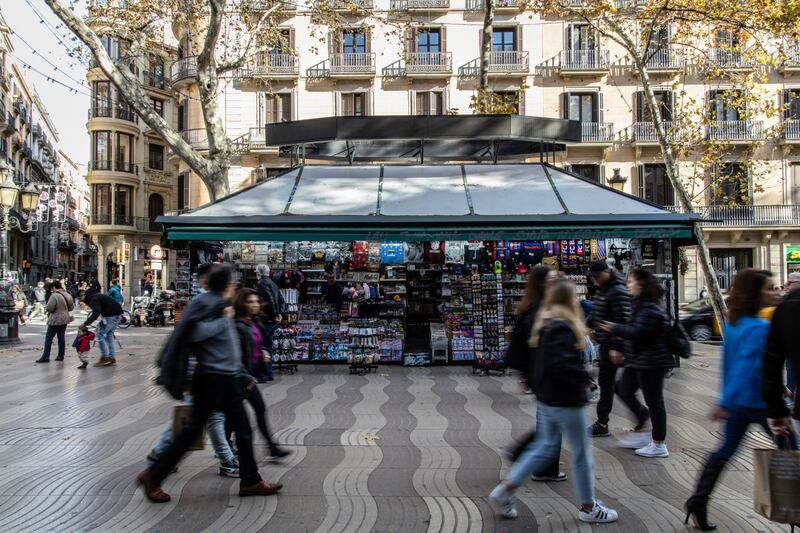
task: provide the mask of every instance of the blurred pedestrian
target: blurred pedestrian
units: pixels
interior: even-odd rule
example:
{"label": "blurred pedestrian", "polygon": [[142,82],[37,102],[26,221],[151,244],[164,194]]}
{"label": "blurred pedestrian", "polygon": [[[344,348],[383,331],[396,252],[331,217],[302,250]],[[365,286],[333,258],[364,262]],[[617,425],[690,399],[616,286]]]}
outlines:
{"label": "blurred pedestrian", "polygon": [[121,305],[109,296],[90,289],[84,293],[79,293],[79,298],[92,310],[83,325],[88,327],[97,319],[102,317],[97,329],[97,340],[100,348],[101,358],[94,366],[110,366],[116,364],[116,344],[115,331],[123,311]]}
{"label": "blurred pedestrian", "polygon": [[573,284],[566,280],[557,280],[547,290],[543,305],[536,318],[529,343],[537,349],[532,377],[539,402],[537,426],[539,434],[510,469],[505,480],[495,487],[489,496],[490,500],[501,508],[503,517],[514,519],[517,515],[514,493],[532,472],[538,472],[551,462],[558,451],[557,444],[559,436],[564,433],[571,445],[574,489],[580,503],[579,520],[592,523],[604,523],[617,521],[617,513],[595,500],[594,475],[589,434],[586,430],[584,407],[588,402],[588,372],[583,363],[585,326]]}
{"label": "blurred pedestrian", "polygon": [[767,423],[767,405],[762,396],[764,351],[770,326],[768,321],[758,316],[761,309],[772,302],[771,275],[768,271],[747,268],[738,271],[734,278],[728,304],[728,320],[724,325],[723,371],[722,376],[722,399],[712,410],[710,416],[713,421],[724,421],[724,440],[721,446],[709,456],[702,470],[693,495],[686,502],[686,523],[692,518],[696,528],[706,531],[717,529],[715,524],[708,522],[707,511],[708,501],[719,477],[727,462],[736,452],[750,425],[754,423],[759,424],[771,438],[771,433]]}
{"label": "blurred pedestrian", "polygon": [[32,308],[28,316],[30,320],[39,316],[46,319],[46,292],[44,288],[44,282],[39,281],[33,291],[33,301]]}
{"label": "blurred pedestrian", "polygon": [[120,305],[124,305],[124,298],[121,287],[119,283],[119,279],[115,278],[112,280],[107,294]]}
{"label": "blurred pedestrian", "polygon": [[11,295],[18,318],[21,325],[26,325],[26,320],[25,316],[28,305],[28,300],[18,284],[14,284],[11,288]]}
{"label": "blurred pedestrian", "polygon": [[48,325],[45,336],[43,352],[41,356],[35,363],[49,363],[50,354],[53,338],[57,336],[58,348],[58,355],[55,361],[63,361],[66,348],[65,332],[67,325],[74,319],[70,313],[74,304],[71,295],[62,289],[60,282],[56,281],[52,283],[52,292],[50,297],[47,302],[46,309],[49,315],[47,323]]}
{"label": "blurred pedestrian", "polygon": [[[278,286],[270,277],[270,267],[266,264],[259,264],[256,268],[257,283],[256,287],[261,297],[264,306],[263,313],[268,343],[270,354],[272,354],[272,340],[282,320],[282,315],[285,311],[286,306],[285,301]],[[266,364],[265,379],[271,382],[274,378],[272,369],[273,365],[272,358]]]}

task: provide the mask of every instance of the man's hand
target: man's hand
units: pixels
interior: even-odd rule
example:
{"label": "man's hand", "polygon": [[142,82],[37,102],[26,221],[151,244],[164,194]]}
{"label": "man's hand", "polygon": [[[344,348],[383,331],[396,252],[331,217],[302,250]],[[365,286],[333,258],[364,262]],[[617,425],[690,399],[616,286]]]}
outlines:
{"label": "man's hand", "polygon": [[231,306],[227,306],[223,311],[223,315],[225,318],[232,319],[235,317],[235,311],[233,307]]}
{"label": "man's hand", "polygon": [[771,431],[775,437],[786,436],[790,435],[793,431],[793,426],[791,418],[787,417],[786,418],[774,419],[768,419],[768,424]]}
{"label": "man's hand", "polygon": [[268,351],[267,350],[263,350],[261,351],[262,357],[264,362],[269,362],[271,359],[271,357]]}
{"label": "man's hand", "polygon": [[605,321],[603,321],[599,323],[598,327],[602,330],[610,333],[615,325],[614,323]]}
{"label": "man's hand", "polygon": [[714,406],[711,411],[709,415],[710,419],[714,421],[721,421],[726,419],[729,417],[729,413],[724,409],[720,406]]}
{"label": "man's hand", "polygon": [[617,350],[609,350],[609,359],[612,364],[619,365],[624,362],[624,356],[622,352]]}

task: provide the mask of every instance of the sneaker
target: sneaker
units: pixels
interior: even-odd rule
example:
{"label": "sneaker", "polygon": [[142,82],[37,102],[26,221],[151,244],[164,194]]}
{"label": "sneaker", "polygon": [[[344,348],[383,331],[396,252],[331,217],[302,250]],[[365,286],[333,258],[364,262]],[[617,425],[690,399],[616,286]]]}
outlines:
{"label": "sneaker", "polygon": [[534,481],[544,482],[551,481],[564,481],[567,479],[567,475],[563,472],[558,472],[558,474],[554,476],[540,476],[532,475],[531,478]]}
{"label": "sneaker", "polygon": [[618,439],[618,445],[620,448],[631,449],[638,449],[648,445],[652,439],[652,434],[649,432],[637,432],[630,432]]}
{"label": "sneaker", "polygon": [[593,508],[589,511],[586,511],[580,508],[579,515],[579,520],[583,522],[596,523],[608,523],[617,521],[618,515],[616,511],[606,507],[601,502],[596,501]]}
{"label": "sneaker", "polygon": [[219,475],[225,477],[240,478],[239,465],[234,461],[228,461],[230,462],[220,463],[219,470]]}
{"label": "sneaker", "polygon": [[592,437],[606,437],[610,435],[607,424],[603,424],[598,421],[596,421],[589,429]]}
{"label": "sneaker", "polygon": [[291,451],[279,447],[275,447],[270,450],[270,454],[269,459],[272,462],[278,462],[282,459],[290,455]]}
{"label": "sneaker", "polygon": [[650,444],[644,447],[635,450],[635,454],[639,456],[651,458],[664,458],[669,457],[669,453],[666,445],[662,443],[663,444],[657,444],[651,441]]}
{"label": "sneaker", "polygon": [[116,365],[116,359],[114,358],[108,358],[108,365]]}
{"label": "sneaker", "polygon": [[504,485],[501,483],[495,487],[489,496],[489,500],[501,509],[501,514],[504,518],[511,519],[517,518],[518,514],[515,502],[513,495],[509,494]]}
{"label": "sneaker", "polygon": [[151,449],[148,453],[146,457],[146,460],[151,463],[155,463],[158,459],[158,458],[155,453],[155,449]]}

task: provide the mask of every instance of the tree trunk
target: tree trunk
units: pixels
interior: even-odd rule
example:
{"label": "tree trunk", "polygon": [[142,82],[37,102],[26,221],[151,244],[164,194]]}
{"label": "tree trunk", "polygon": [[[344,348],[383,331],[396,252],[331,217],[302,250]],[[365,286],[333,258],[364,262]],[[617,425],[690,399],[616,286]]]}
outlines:
{"label": "tree trunk", "polygon": [[495,11],[495,0],[484,0],[485,6],[485,13],[482,38],[480,60],[480,74],[479,87],[482,98],[486,98],[489,88],[489,65],[492,48],[492,39],[493,23]]}
{"label": "tree trunk", "polygon": [[206,184],[210,199],[213,202],[221,199],[228,195],[230,191],[229,189],[228,174],[227,168],[218,167],[204,182]]}
{"label": "tree trunk", "polygon": [[[658,104],[655,98],[648,72],[643,59],[637,55],[632,54],[641,79],[644,95],[644,102],[650,112],[664,160],[668,177],[678,197],[679,203],[683,211],[687,213],[694,213],[690,198],[679,178],[679,168],[666,132]],[[704,276],[712,307],[720,324],[722,324],[727,314],[727,307],[722,295],[711,260],[709,251],[699,222],[695,222],[693,231],[698,243],[698,257]]]}

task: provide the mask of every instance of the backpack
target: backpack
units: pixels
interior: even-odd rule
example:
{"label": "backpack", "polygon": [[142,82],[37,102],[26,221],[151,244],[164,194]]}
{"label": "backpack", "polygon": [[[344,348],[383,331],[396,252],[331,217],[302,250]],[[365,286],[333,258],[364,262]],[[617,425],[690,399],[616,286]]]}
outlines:
{"label": "backpack", "polygon": [[691,343],[688,335],[679,320],[675,320],[672,325],[670,333],[666,344],[673,354],[683,358],[688,358],[692,355],[691,350]]}

